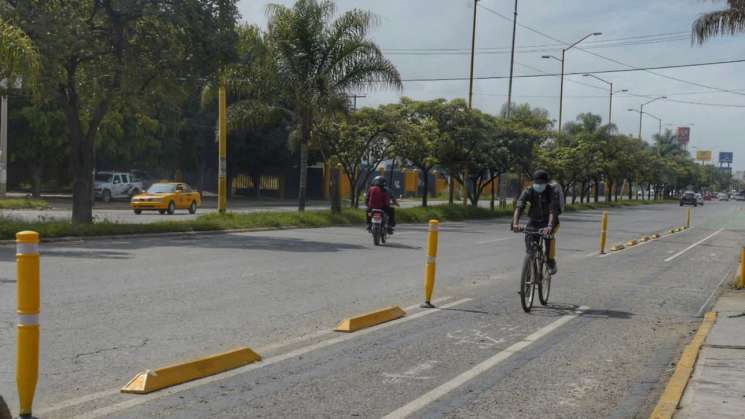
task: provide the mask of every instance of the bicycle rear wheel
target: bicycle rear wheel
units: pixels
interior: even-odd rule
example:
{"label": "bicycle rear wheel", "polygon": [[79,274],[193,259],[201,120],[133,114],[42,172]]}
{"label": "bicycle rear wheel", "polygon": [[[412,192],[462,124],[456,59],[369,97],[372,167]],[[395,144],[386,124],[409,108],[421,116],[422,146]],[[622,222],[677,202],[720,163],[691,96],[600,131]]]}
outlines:
{"label": "bicycle rear wheel", "polygon": [[542,273],[538,288],[539,300],[542,305],[546,306],[548,303],[551,287],[551,276],[548,271],[548,267],[545,263],[541,263],[541,269]]}
{"label": "bicycle rear wheel", "polygon": [[521,303],[522,307],[525,312],[530,312],[532,308],[533,304],[535,290],[536,274],[535,260],[530,254],[525,256],[521,278],[520,291]]}

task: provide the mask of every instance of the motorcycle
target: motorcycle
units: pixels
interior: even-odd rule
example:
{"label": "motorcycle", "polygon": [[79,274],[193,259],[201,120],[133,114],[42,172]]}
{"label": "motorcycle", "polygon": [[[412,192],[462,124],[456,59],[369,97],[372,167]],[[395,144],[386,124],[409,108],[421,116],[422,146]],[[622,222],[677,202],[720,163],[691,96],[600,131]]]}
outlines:
{"label": "motorcycle", "polygon": [[372,209],[369,214],[371,219],[370,233],[373,235],[373,241],[375,246],[378,246],[382,243],[386,243],[387,237],[389,233],[388,221],[388,217],[386,213],[382,210],[378,209]]}

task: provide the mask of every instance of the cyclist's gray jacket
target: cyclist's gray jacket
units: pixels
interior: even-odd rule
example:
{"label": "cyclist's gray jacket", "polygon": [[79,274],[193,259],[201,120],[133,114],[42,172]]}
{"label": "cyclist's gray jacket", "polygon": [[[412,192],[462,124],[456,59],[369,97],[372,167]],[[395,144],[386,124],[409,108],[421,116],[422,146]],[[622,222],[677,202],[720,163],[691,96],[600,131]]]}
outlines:
{"label": "cyclist's gray jacket", "polygon": [[536,227],[544,227],[548,225],[549,219],[549,215],[553,212],[555,219],[555,224],[558,225],[559,221],[558,217],[561,212],[559,199],[553,186],[549,184],[542,193],[536,192],[531,186],[523,191],[517,201],[517,208],[521,217],[529,203],[528,215],[530,219],[530,225]]}

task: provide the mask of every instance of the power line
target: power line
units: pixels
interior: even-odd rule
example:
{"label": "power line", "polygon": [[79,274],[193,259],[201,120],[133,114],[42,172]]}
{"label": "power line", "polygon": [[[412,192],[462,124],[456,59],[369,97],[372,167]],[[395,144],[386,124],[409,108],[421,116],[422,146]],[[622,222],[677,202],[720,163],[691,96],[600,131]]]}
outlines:
{"label": "power line", "polygon": [[[397,56],[458,56],[470,54],[470,51],[465,49],[429,48],[390,49],[384,48],[383,51],[386,55]],[[684,41],[689,39],[688,35],[678,35],[678,36],[659,38],[652,38],[643,40],[611,42],[584,47],[590,49],[613,48],[634,46],[658,44],[671,42]],[[516,48],[516,53],[522,54],[548,52],[553,51],[562,46],[561,44],[546,44],[544,45],[525,46]],[[502,55],[511,53],[509,47],[498,47],[496,48],[480,48],[475,52],[479,55]]]}
{"label": "power line", "polygon": [[[564,73],[567,75],[580,75],[588,73],[595,74],[622,73],[627,72],[648,71],[653,70],[686,68],[699,67],[741,63],[745,63],[745,59],[739,59],[735,60],[728,60],[708,62],[685,64],[659,66],[639,67],[591,71],[573,72]],[[468,77],[440,77],[438,78],[416,78],[402,79],[403,82],[425,82],[448,81],[459,81],[468,80]],[[521,78],[559,77],[560,73],[546,73],[540,74],[517,75],[513,77]],[[496,80],[509,78],[506,76],[481,76],[473,78],[480,80]],[[744,95],[744,93],[733,90],[725,92],[733,92]],[[706,88],[713,89],[711,87]]]}
{"label": "power line", "polygon": [[[579,50],[599,58],[633,69],[644,71],[657,76],[682,83],[689,84],[701,87],[742,96],[745,96],[745,93],[730,90],[682,79],[651,71],[651,68],[638,68],[615,59],[607,57],[601,55],[580,47],[575,47]],[[548,39],[567,45],[570,43],[554,37],[529,26],[522,24],[517,24],[523,28],[529,30]],[[511,19],[495,10],[482,5],[480,7],[506,20],[511,21]]]}

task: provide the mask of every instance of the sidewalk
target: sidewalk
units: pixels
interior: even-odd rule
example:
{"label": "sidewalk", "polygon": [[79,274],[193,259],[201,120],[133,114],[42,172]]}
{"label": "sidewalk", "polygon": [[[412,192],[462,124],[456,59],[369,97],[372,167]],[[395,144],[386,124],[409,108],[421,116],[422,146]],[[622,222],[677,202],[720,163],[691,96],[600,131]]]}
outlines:
{"label": "sidewalk", "polygon": [[718,313],[716,321],[707,337],[696,362],[693,374],[688,384],[678,409],[674,416],[676,419],[741,418],[745,417],[745,291],[725,291],[712,310]]}

